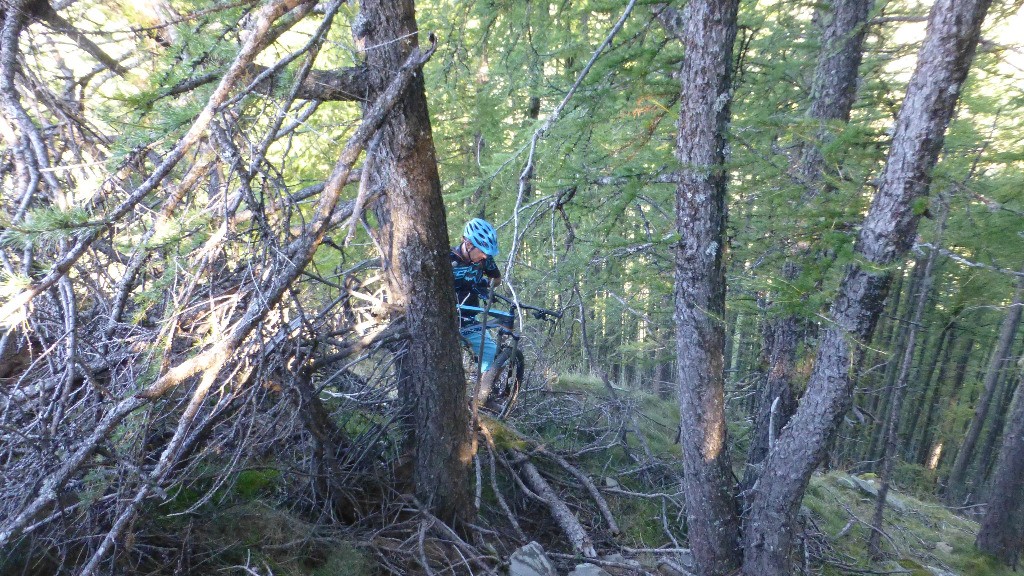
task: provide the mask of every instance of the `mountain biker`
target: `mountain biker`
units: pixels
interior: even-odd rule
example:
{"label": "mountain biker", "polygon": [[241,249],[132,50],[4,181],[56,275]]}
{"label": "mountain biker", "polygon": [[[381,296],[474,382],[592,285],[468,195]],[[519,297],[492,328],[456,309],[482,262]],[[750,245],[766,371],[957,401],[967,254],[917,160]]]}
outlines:
{"label": "mountain biker", "polygon": [[[489,289],[498,286],[501,282],[501,274],[494,260],[499,253],[496,229],[488,221],[475,217],[465,225],[461,244],[451,248],[450,259],[453,270],[455,291],[459,304],[479,307],[481,298],[488,299]],[[482,374],[486,373],[493,362],[498,347],[490,335],[476,319],[476,314],[470,311],[460,310],[460,335],[476,354],[480,354],[480,369]],[[483,342],[483,352],[481,355],[481,338]]]}

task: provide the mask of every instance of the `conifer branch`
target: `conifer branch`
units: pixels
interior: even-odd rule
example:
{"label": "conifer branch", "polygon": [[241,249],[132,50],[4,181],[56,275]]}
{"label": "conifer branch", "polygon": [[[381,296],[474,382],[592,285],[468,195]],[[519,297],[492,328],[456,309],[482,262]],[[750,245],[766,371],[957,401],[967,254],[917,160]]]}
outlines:
{"label": "conifer branch", "polygon": [[969,268],[973,268],[984,269],[1014,277],[1024,277],[1024,272],[1012,270],[991,264],[987,264],[970,260],[942,247],[938,247],[931,243],[919,242],[914,244],[913,249],[915,253],[923,255],[925,249],[932,251],[936,251],[940,254],[960,264]]}
{"label": "conifer branch", "polygon": [[509,251],[508,260],[504,275],[509,277],[514,264],[521,240],[519,225],[519,212],[535,176],[535,155],[538,143],[552,127],[593,67],[600,55],[610,46],[613,39],[621,29],[636,5],[636,0],[630,0],[619,19],[611,29],[603,41],[593,53],[590,59],[578,75],[576,80],[562,100],[548,116],[541,127],[535,131],[531,138],[528,146],[529,152],[526,164],[520,174],[518,194],[513,212],[513,244]]}

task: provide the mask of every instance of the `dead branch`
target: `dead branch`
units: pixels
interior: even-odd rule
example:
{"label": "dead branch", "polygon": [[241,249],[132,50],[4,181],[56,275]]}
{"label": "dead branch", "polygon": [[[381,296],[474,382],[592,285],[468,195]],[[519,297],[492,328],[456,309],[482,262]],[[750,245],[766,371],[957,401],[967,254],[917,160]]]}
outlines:
{"label": "dead branch", "polygon": [[0,309],[0,322],[6,322],[33,299],[52,286],[71,269],[91,245],[157,187],[192,147],[196,144],[211,122],[215,113],[228,98],[243,74],[246,67],[267,45],[267,35],[274,21],[302,3],[302,0],[275,0],[261,10],[245,44],[196,119],[185,134],[146,180],[136,188],[100,223],[81,236],[75,244],[50,270],[44,277],[12,297]]}
{"label": "dead branch", "polygon": [[583,526],[535,467],[524,453],[512,451],[521,461],[519,467],[525,481],[531,488],[547,505],[554,519],[559,525],[577,552],[588,558],[596,558],[597,554],[592,541]]}
{"label": "dead branch", "polygon": [[[197,373],[205,373],[203,380],[193,394],[193,402],[189,409],[194,417],[194,412],[205,398],[215,379],[254,328],[261,322],[308,263],[324,235],[337,203],[340,191],[359,153],[397,100],[414,71],[419,69],[432,52],[422,53],[417,50],[413,52],[379,100],[367,113],[360,127],[346,145],[320,199],[315,216],[307,228],[307,233],[288,248],[291,258],[278,274],[267,274],[271,281],[249,297],[249,304],[243,317],[225,337],[203,352],[169,369],[152,384],[141,392],[123,400],[112,410],[106,413],[92,432],[58,468],[47,476],[41,489],[0,527],[0,547],[21,533],[22,529],[55,501],[60,490],[124,418],[152,400],[159,398]],[[165,450],[153,480],[159,482],[176,461],[173,454],[184,439],[177,433],[175,443]],[[137,492],[130,505],[108,536],[110,542],[134,514],[134,510],[150,490],[144,486]],[[22,304],[9,308],[12,303],[29,301],[24,296],[41,292],[48,282],[56,282],[63,274],[50,273],[45,280],[26,291],[3,308],[12,312],[20,308]],[[256,31],[266,27],[292,0],[283,0],[266,7],[256,27]],[[254,55],[258,33],[254,33],[242,54]],[[71,252],[81,254],[95,236],[91,234],[89,242],[81,243]],[[191,419],[187,417],[178,423],[182,436]],[[186,136],[179,144],[181,154],[190,138]],[[211,110],[217,98],[212,98],[206,109]],[[197,122],[189,133],[196,131]]]}
{"label": "dead branch", "polygon": [[535,452],[545,455],[567,471],[581,483],[590,495],[599,509],[603,518],[608,525],[611,535],[618,535],[620,530],[607,502],[591,479],[577,467],[571,464],[561,456],[546,449],[544,445],[537,444]]}

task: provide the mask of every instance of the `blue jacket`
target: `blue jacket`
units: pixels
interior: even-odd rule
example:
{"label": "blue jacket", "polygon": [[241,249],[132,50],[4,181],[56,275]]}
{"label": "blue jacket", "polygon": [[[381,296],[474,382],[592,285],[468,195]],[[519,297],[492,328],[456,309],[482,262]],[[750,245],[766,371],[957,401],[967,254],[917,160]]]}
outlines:
{"label": "blue jacket", "polygon": [[[462,258],[457,246],[450,250],[450,259],[453,270],[454,286],[458,303],[473,306],[480,307],[480,298],[488,296],[489,278],[501,278],[501,274],[493,257],[489,257],[480,264],[475,264]],[[475,323],[476,321],[474,312],[460,312],[460,321],[463,326]]]}

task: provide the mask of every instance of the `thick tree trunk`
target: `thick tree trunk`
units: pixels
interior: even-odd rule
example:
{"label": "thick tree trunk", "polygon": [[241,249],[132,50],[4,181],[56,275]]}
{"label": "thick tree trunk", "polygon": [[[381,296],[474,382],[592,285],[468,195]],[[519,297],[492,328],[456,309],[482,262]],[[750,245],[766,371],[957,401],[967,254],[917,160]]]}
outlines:
{"label": "thick tree trunk", "polygon": [[815,368],[800,407],[766,458],[761,478],[751,492],[751,507],[744,527],[745,547],[744,575],[753,576],[791,575],[790,558],[793,537],[797,529],[796,514],[810,475],[823,459],[829,443],[849,405],[852,392],[852,383],[846,371],[852,360],[851,340],[862,340],[871,330],[885,297],[886,279],[885,275],[874,275],[852,266],[843,282],[843,288],[832,308],[832,318],[838,326],[825,330],[820,342]]}
{"label": "thick tree trunk", "polygon": [[963,496],[968,469],[974,457],[975,448],[987,416],[1000,374],[1008,361],[1015,335],[1020,324],[1022,304],[1024,300],[1024,277],[1018,281],[1011,306],[1003,320],[996,349],[991,358],[986,373],[981,397],[978,399],[973,416],[963,441],[960,446],[946,485],[946,502],[956,502]]}
{"label": "thick tree trunk", "polygon": [[[473,449],[454,303],[451,266],[448,260],[448,235],[422,75],[415,77],[382,129],[376,145],[369,150],[371,167],[370,185],[386,193],[377,207],[383,263],[393,313],[404,317],[410,334],[409,346],[398,363],[399,395],[405,404],[416,497],[437,516],[447,521],[468,521],[473,515],[469,475]],[[371,91],[379,90],[418,42],[413,0],[363,0],[353,32],[358,43],[365,48]]]}
{"label": "thick tree trunk", "polygon": [[[988,492],[990,496],[985,517],[982,521],[975,545],[984,552],[994,555],[1005,563],[1016,568],[1020,553],[1024,545],[1024,500],[1020,496],[1024,491],[1024,396],[1024,388],[1018,381],[1012,404],[1009,423],[1004,432],[1004,437],[997,465]],[[1024,380],[1023,372],[1020,380]]]}
{"label": "thick tree trunk", "polygon": [[[870,453],[872,431],[875,425],[875,416],[879,399],[878,386],[874,381],[885,376],[877,376],[880,366],[887,362],[888,352],[899,331],[898,314],[901,308],[901,297],[906,274],[902,273],[895,275],[894,284],[883,307],[883,312],[875,331],[883,336],[878,342],[878,346],[872,346],[859,355],[859,364],[855,367],[854,380],[858,384],[853,404],[858,407],[860,413],[866,414],[871,418],[858,418],[859,422],[850,425],[844,437],[840,429],[836,445],[845,444],[841,454],[843,461],[848,463],[851,471],[858,471],[859,467],[870,466],[870,462],[865,463]],[[864,366],[870,367],[865,374]]]}
{"label": "thick tree trunk", "polygon": [[967,74],[990,0],[938,0],[929,17],[928,35],[921,49],[915,71],[897,121],[893,141],[879,187],[860,232],[855,250],[859,263],[851,264],[840,286],[839,293],[831,309],[832,324],[822,334],[815,366],[799,409],[767,457],[761,479],[753,491],[753,502],[744,527],[744,573],[750,576],[791,575],[790,557],[799,505],[812,472],[821,463],[851,401],[853,385],[848,369],[855,364],[853,344],[867,339],[877,320],[891,277],[884,269],[906,253],[915,238],[920,213],[914,209],[914,201],[927,193],[931,175],[962,84]]}
{"label": "thick tree trunk", "polygon": [[694,0],[687,4],[683,15],[685,55],[681,71],[680,123],[675,151],[682,167],[676,195],[677,226],[682,239],[676,253],[675,302],[676,344],[682,424],[681,439],[685,472],[683,484],[689,528],[689,538],[700,575],[730,575],[739,567],[739,523],[733,489],[731,464],[727,446],[724,406],[725,282],[723,263],[726,173],[724,167],[725,130],[729,115],[732,46],[735,38],[738,1]]}
{"label": "thick tree trunk", "polygon": [[812,98],[808,116],[821,122],[816,135],[818,141],[803,146],[797,169],[798,175],[808,189],[807,196],[816,196],[831,188],[824,170],[825,163],[821,150],[834,136],[828,123],[836,121],[847,123],[856,97],[856,82],[858,70],[862,58],[867,16],[872,0],[836,0],[816,14],[816,18],[822,22],[821,44],[811,91]]}

